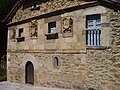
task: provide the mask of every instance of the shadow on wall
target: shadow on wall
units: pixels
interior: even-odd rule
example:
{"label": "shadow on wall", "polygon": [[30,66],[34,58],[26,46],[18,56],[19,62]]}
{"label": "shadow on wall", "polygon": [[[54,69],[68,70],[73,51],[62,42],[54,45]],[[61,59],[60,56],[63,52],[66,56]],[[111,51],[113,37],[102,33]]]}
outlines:
{"label": "shadow on wall", "polygon": [[0,23],[0,68],[5,68],[6,70],[6,57],[7,43],[7,27],[4,23]]}
{"label": "shadow on wall", "polygon": [[7,59],[6,54],[4,55],[0,58],[0,68],[6,69],[7,65]]}
{"label": "shadow on wall", "polygon": [[7,71],[6,67],[7,61],[6,54],[2,56],[0,60],[0,83],[2,81],[6,81],[7,79]]}

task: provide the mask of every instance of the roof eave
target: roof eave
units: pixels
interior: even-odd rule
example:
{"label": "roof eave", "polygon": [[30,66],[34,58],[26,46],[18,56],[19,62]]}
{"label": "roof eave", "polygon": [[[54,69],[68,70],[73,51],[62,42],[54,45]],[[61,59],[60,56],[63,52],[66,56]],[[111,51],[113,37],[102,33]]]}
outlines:
{"label": "roof eave", "polygon": [[15,13],[21,5],[22,1],[23,0],[19,0],[13,7],[12,9],[4,19],[0,21],[0,23],[9,23],[9,22],[14,15]]}
{"label": "roof eave", "polygon": [[103,5],[107,7],[112,9],[116,9],[120,10],[120,2],[119,2],[115,0],[98,0],[101,4],[102,5]]}
{"label": "roof eave", "polygon": [[[25,0],[19,0],[14,6],[10,12],[9,13],[4,20],[0,21],[0,23],[4,23],[2,22],[6,23],[9,23],[12,18],[13,17],[15,13],[22,4],[22,2]],[[110,8],[115,9],[119,9],[120,11],[120,2],[118,2],[114,0],[95,0],[101,3],[101,5],[103,5]],[[113,5],[111,6],[108,5]]]}

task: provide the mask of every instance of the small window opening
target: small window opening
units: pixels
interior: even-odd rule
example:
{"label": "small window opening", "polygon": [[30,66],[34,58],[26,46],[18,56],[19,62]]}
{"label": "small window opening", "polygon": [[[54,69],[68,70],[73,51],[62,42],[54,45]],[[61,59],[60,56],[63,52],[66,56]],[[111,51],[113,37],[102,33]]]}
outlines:
{"label": "small window opening", "polygon": [[21,42],[25,40],[24,35],[23,28],[19,29],[18,35],[17,42]]}
{"label": "small window opening", "polygon": [[58,57],[55,57],[54,60],[53,65],[54,63],[54,68],[57,68],[59,66],[59,62]]}
{"label": "small window opening", "polygon": [[56,22],[51,22],[49,23],[48,24],[48,29],[49,27],[48,33],[56,33]]}
{"label": "small window opening", "polygon": [[56,21],[52,22],[49,22],[48,25],[48,34],[45,35],[47,40],[54,39],[58,39],[58,34],[56,30]]}
{"label": "small window opening", "polygon": [[35,8],[36,7],[36,3],[32,6]]}
{"label": "small window opening", "polygon": [[20,29],[19,30],[19,37],[24,37],[23,28],[22,28]]}

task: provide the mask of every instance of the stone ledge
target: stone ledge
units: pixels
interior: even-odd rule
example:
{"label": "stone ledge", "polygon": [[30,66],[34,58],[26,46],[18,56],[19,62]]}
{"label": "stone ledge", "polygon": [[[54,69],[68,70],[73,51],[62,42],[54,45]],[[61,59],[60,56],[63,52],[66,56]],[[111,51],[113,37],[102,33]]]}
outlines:
{"label": "stone ledge", "polygon": [[47,34],[44,35],[47,37],[47,40],[54,39],[58,39],[58,33],[49,33]]}
{"label": "stone ledge", "polygon": [[20,37],[16,38],[17,40],[17,42],[24,42],[25,41],[25,37]]}
{"label": "stone ledge", "polygon": [[87,46],[86,49],[89,50],[102,50],[110,48],[111,47],[103,46]]}
{"label": "stone ledge", "polygon": [[38,39],[38,37],[31,37],[31,39]]}
{"label": "stone ledge", "polygon": [[37,53],[50,54],[87,54],[87,52],[85,51],[58,51],[54,50],[50,51],[40,50],[7,50],[7,52],[12,53]]}

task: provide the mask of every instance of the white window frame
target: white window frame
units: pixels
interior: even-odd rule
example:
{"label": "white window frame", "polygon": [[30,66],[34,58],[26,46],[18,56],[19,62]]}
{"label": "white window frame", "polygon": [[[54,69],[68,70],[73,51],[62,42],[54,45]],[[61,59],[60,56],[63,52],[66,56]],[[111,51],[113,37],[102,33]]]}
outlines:
{"label": "white window frame", "polygon": [[97,15],[90,15],[86,16],[86,42],[87,46],[101,46],[101,17],[100,16],[102,15],[99,14],[95,14]]}

